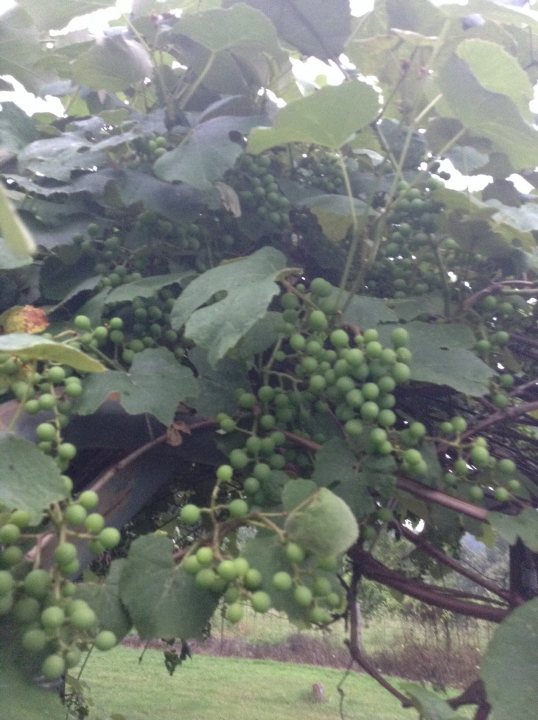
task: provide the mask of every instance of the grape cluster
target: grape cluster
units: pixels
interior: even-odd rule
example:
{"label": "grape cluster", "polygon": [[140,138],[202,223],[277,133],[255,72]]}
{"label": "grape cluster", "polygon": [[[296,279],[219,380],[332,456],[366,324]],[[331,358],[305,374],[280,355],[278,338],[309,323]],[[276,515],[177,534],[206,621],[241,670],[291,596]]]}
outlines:
{"label": "grape cluster", "polygon": [[[409,295],[421,295],[440,287],[442,281],[441,270],[435,253],[437,222],[436,217],[442,210],[442,206],[434,197],[435,188],[431,183],[420,187],[412,187],[405,181],[401,181],[398,186],[398,193],[387,217],[387,237],[380,247],[375,261],[369,270],[367,280],[368,290],[375,295],[386,297],[403,298]],[[447,240],[439,251],[444,252],[452,246]]]}
{"label": "grape cluster", "polygon": [[281,232],[289,227],[289,218],[290,202],[281,191],[275,175],[277,170],[270,155],[253,156],[248,154],[241,154],[234,168],[226,174],[225,180],[237,193],[244,214],[252,215],[258,224],[269,232]]}
{"label": "grape cluster", "polygon": [[[0,615],[11,615],[17,627],[22,649],[39,659],[42,675],[50,680],[59,678],[66,670],[79,664],[83,650],[93,646],[100,650],[110,650],[118,641],[111,630],[100,630],[97,616],[86,600],[76,597],[77,589],[71,578],[80,573],[77,543],[88,542],[91,552],[98,554],[116,547],[120,540],[119,530],[106,526],[103,516],[97,512],[98,495],[90,490],[83,491],[76,499],[71,496],[72,481],[64,475],[66,500],[51,507],[46,513],[40,528],[33,527],[32,516],[25,510],[20,509],[2,516],[0,527]],[[36,544],[40,537],[48,540],[36,553]],[[47,554],[51,557],[48,564],[40,565]],[[28,555],[24,553],[33,543]]]}
{"label": "grape cluster", "polygon": [[345,194],[345,185],[341,169],[339,163],[338,157],[326,149],[315,146],[309,146],[304,148],[291,172],[291,177],[301,183],[310,186],[319,188],[329,194]]}

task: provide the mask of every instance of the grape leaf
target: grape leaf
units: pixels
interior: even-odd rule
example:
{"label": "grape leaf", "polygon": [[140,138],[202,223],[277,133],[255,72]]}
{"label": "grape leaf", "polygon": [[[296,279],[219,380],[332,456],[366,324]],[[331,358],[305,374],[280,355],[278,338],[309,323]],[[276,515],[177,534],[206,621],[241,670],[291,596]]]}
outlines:
{"label": "grape leaf", "polygon": [[227,170],[231,168],[243,151],[242,145],[232,140],[232,133],[248,134],[251,129],[263,121],[262,116],[238,117],[219,116],[208,120],[194,127],[177,147],[161,156],[154,164],[154,173],[160,178],[169,182],[180,181],[200,190],[212,188],[215,181],[221,180]]}
{"label": "grape leaf", "polygon": [[40,521],[43,509],[65,497],[65,486],[59,468],[52,458],[48,457],[32,443],[7,432],[0,432],[0,506],[9,510],[18,509],[26,510],[31,514],[32,522],[36,524]]}
{"label": "grape leaf", "polygon": [[129,414],[149,413],[166,425],[170,425],[173,420],[178,404],[187,399],[191,399],[196,395],[197,387],[196,381],[190,369],[180,365],[172,352],[164,348],[148,349],[136,354],[129,372],[111,371],[103,375],[87,377],[84,382],[84,392],[76,406],[76,412],[82,415],[91,414],[111,396],[118,401]]}
{"label": "grape leaf", "polygon": [[218,595],[197,589],[194,584],[194,577],[186,573],[181,567],[175,565],[172,554],[172,542],[167,538],[161,536],[149,535],[137,538],[132,544],[120,580],[120,591],[121,599],[128,611],[141,638],[145,639],[158,637],[165,638],[179,637],[187,639],[201,636],[217,605]]}
{"label": "grape leaf", "polygon": [[337,150],[350,140],[357,131],[374,121],[379,111],[379,97],[371,86],[362,82],[350,81],[338,86],[327,86],[310,95],[289,104],[280,110],[276,116],[272,128],[262,127],[253,129],[250,134],[247,147],[248,151],[256,154],[275,146],[296,142],[313,143]]}
{"label": "grape leaf", "polygon": [[124,284],[111,290],[105,298],[105,305],[122,302],[130,302],[138,297],[145,298],[153,297],[158,291],[167,286],[178,283],[181,287],[189,278],[193,277],[194,272],[181,272],[179,273],[170,273],[146,277],[130,282]]}
{"label": "grape leaf", "polygon": [[4,242],[12,255],[24,261],[30,259],[33,254],[36,250],[36,245],[30,233],[9,200],[8,196],[2,185],[0,185],[0,232]]}
{"label": "grape leaf", "polygon": [[140,43],[122,35],[100,37],[90,48],[79,54],[72,67],[74,77],[77,82],[95,90],[120,91],[152,75],[153,66],[150,55]]}
{"label": "grape leaf", "polygon": [[282,491],[282,501],[284,510],[288,512],[291,511],[304,501],[311,497],[316,490],[318,489],[316,483],[311,480],[299,479],[293,479],[287,482]]}
{"label": "grape leaf", "polygon": [[[269,247],[264,247],[252,254],[239,260],[220,265],[207,271],[190,283],[175,303],[171,313],[171,326],[178,329],[185,325],[185,335],[200,347],[207,350],[209,363],[214,367],[266,313],[268,305],[279,289],[275,281],[285,266],[285,256],[277,250]],[[226,296],[210,305],[206,305],[216,293],[226,292]]]}
{"label": "grape leaf", "polygon": [[435,693],[417,684],[405,682],[400,684],[401,689],[410,697],[413,704],[419,712],[422,720],[464,720],[463,716],[458,714],[446,701]]}
{"label": "grape leaf", "polygon": [[510,718],[510,720],[529,720],[535,713],[538,702],[536,679],[536,669],[538,665],[538,598],[534,598],[516,609],[498,626],[482,661],[480,674],[484,682],[488,701],[493,706],[493,717],[498,718]]}
{"label": "grape leaf", "polygon": [[97,373],[103,373],[106,369],[100,362],[77,349],[61,343],[38,336],[24,333],[12,333],[0,336],[0,353],[5,353],[16,356],[24,360],[46,360],[63,364],[71,367],[82,372]]}
{"label": "grape leaf", "polygon": [[511,545],[515,544],[518,538],[533,552],[538,553],[538,514],[534,509],[528,508],[524,508],[519,514],[514,516],[501,513],[493,512],[488,512],[488,521],[501,536],[505,540]]}

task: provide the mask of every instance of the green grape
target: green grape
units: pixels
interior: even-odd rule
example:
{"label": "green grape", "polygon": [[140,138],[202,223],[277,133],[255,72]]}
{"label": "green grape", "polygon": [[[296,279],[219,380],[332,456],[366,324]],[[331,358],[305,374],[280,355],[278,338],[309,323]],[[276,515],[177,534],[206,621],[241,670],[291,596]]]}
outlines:
{"label": "green grape", "polygon": [[53,395],[49,393],[42,393],[39,398],[38,402],[41,410],[51,410],[55,408],[57,404],[57,398]]}
{"label": "green grape", "polygon": [[8,523],[0,527],[0,543],[3,544],[8,545],[16,543],[19,539],[21,534],[21,529],[16,525],[12,523]]}
{"label": "green grape", "polygon": [[86,607],[77,607],[70,615],[70,623],[75,629],[83,631],[90,630],[97,624],[97,617],[94,611],[86,604]]}
{"label": "green grape", "polygon": [[23,586],[26,594],[34,598],[44,598],[48,593],[52,583],[52,579],[49,572],[43,569],[38,568],[30,571],[24,579]]}
{"label": "green grape", "polygon": [[201,518],[201,512],[199,507],[193,504],[186,504],[182,509],[180,513],[180,521],[188,525],[192,525],[198,523]]}
{"label": "green grape", "polygon": [[232,518],[243,518],[247,515],[249,511],[248,505],[243,499],[237,498],[230,502],[228,506],[228,510]]}
{"label": "green grape", "polygon": [[66,377],[66,373],[63,367],[57,365],[55,366],[50,366],[47,370],[47,378],[51,383],[55,384],[59,384],[63,383]]}
{"label": "green grape", "polygon": [[310,315],[308,321],[309,326],[312,330],[319,331],[325,330],[328,326],[328,322],[327,317],[323,311],[319,310],[313,310]]}
{"label": "green grape", "polygon": [[234,468],[240,470],[245,468],[249,464],[250,460],[247,454],[243,450],[236,448],[231,451],[229,455],[230,464]]}
{"label": "green grape", "polygon": [[302,562],[305,558],[305,552],[301,546],[294,542],[288,542],[286,545],[285,552],[287,557],[290,562],[298,564]]}
{"label": "green grape", "polygon": [[372,401],[367,401],[363,403],[360,409],[361,416],[364,420],[369,421],[373,421],[378,417],[380,410],[378,404]]}
{"label": "green grape", "polygon": [[256,399],[255,395],[251,393],[243,392],[238,399],[238,404],[241,408],[250,410],[254,407],[256,403]]}
{"label": "green grape", "polygon": [[361,435],[363,431],[363,424],[358,420],[354,419],[346,422],[344,428],[347,433],[351,437],[357,437]]}
{"label": "green grape", "polygon": [[91,513],[85,518],[84,525],[87,531],[93,534],[97,534],[101,532],[105,525],[105,519],[101,514],[97,513]]}
{"label": "green grape", "polygon": [[396,414],[392,410],[388,409],[381,409],[377,419],[380,425],[384,427],[391,427],[395,424],[397,419]]}
{"label": "green grape", "polygon": [[81,492],[78,498],[78,503],[87,511],[93,510],[97,507],[99,500],[98,494],[95,491],[88,490]]}
{"label": "green grape", "polygon": [[24,404],[24,409],[28,414],[32,415],[36,414],[41,411],[41,407],[39,401],[36,399],[28,399]]}
{"label": "green grape", "polygon": [[310,284],[310,289],[313,294],[321,298],[328,297],[331,293],[333,288],[330,283],[323,278],[317,277],[312,280]]}
{"label": "green grape", "polygon": [[426,428],[424,424],[420,422],[415,421],[410,424],[408,429],[411,436],[416,440],[421,440],[426,434]]}
{"label": "green grape", "polygon": [[113,648],[118,642],[115,633],[109,630],[102,630],[96,635],[94,643],[96,648],[101,651],[107,651]]}
{"label": "green grape", "polygon": [[510,498],[510,494],[509,490],[503,487],[497,487],[494,492],[494,496],[497,501],[503,503],[507,502]]}
{"label": "green grape", "polygon": [[521,484],[519,480],[515,479],[512,479],[508,481],[507,486],[510,492],[515,493],[517,493],[521,488]]}
{"label": "green grape", "polygon": [[41,629],[37,628],[33,628],[28,630],[22,635],[21,644],[23,648],[32,654],[36,654],[41,652],[46,647],[48,640],[47,634]]}
{"label": "green grape", "polygon": [[234,564],[236,569],[236,573],[238,577],[242,577],[246,574],[249,569],[249,564],[247,559],[243,557],[238,557],[234,559]]}
{"label": "green grape", "polygon": [[335,329],[330,335],[330,341],[334,348],[344,348],[348,347],[349,343],[349,337],[346,331],[342,329]]}
{"label": "green grape", "polygon": [[65,652],[64,657],[66,668],[70,669],[75,667],[79,664],[82,657],[81,650],[77,646],[73,646]]}
{"label": "green grape", "polygon": [[402,327],[398,327],[392,331],[391,336],[391,340],[394,347],[397,348],[408,345],[409,341],[409,334],[406,329]]}
{"label": "green grape", "polygon": [[53,555],[55,562],[59,565],[65,565],[70,563],[77,558],[77,549],[75,545],[69,542],[61,542],[56,548]]}
{"label": "green grape", "polygon": [[479,502],[483,499],[484,495],[484,491],[480,486],[476,485],[471,485],[468,490],[468,494],[470,499],[475,502]]}
{"label": "green grape", "polygon": [[293,582],[292,578],[290,574],[284,571],[279,571],[273,575],[272,579],[272,583],[276,589],[281,591],[285,591],[289,590],[293,586]]}
{"label": "green grape", "polygon": [[106,551],[117,547],[121,540],[121,534],[119,530],[113,527],[106,527],[98,534],[98,541]]}
{"label": "green grape", "polygon": [[271,598],[269,594],[263,591],[257,591],[252,594],[251,599],[251,604],[254,610],[259,613],[265,613],[271,608],[272,602]]}
{"label": "green grape", "polygon": [[265,463],[257,463],[253,470],[253,476],[261,482],[265,482],[269,480],[271,476],[271,469],[269,465]]}
{"label": "green grape", "polygon": [[216,474],[217,480],[221,482],[230,482],[233,477],[233,468],[229,465],[220,465],[217,469]]}
{"label": "green grape", "polygon": [[253,477],[247,477],[243,484],[243,488],[244,492],[248,495],[255,495],[260,489],[260,483],[258,479]]}
{"label": "green grape", "polygon": [[192,575],[196,575],[202,567],[195,555],[190,555],[183,559],[181,564],[184,569],[187,573]]}
{"label": "green grape", "polygon": [[13,607],[13,614],[16,620],[21,623],[29,623],[38,619],[41,609],[40,603],[33,597],[23,597],[17,601]]}
{"label": "green grape", "polygon": [[487,448],[475,445],[472,449],[470,455],[471,460],[474,465],[478,468],[484,468],[488,466],[490,461],[490,456]]}
{"label": "green grape", "polygon": [[241,603],[235,602],[228,605],[225,612],[225,616],[228,621],[233,624],[237,623],[242,619],[244,611]]}
{"label": "green grape", "polygon": [[295,602],[302,607],[306,607],[310,605],[312,601],[313,597],[312,591],[307,586],[303,585],[298,585],[295,589],[293,594]]}
{"label": "green grape", "polygon": [[233,560],[226,559],[221,561],[217,567],[217,572],[220,577],[229,582],[237,578],[237,572],[235,564]]}
{"label": "green grape", "polygon": [[55,629],[61,626],[65,620],[65,614],[61,607],[55,606],[50,606],[43,610],[41,614],[41,623],[44,629]]}
{"label": "green grape", "polygon": [[50,423],[40,423],[36,429],[36,435],[40,441],[54,441],[57,437],[57,430],[55,426]]}
{"label": "green grape", "polygon": [[24,556],[23,550],[17,546],[11,546],[5,548],[3,552],[0,555],[0,564],[8,567],[12,567],[16,565],[22,561]]}
{"label": "green grape", "polygon": [[301,335],[297,333],[291,336],[289,340],[290,346],[296,353],[305,349],[306,343],[306,339]]}
{"label": "green grape", "polygon": [[262,583],[263,578],[259,570],[254,568],[250,568],[244,575],[243,582],[246,588],[250,590],[254,590],[258,588]]}
{"label": "green grape", "polygon": [[90,319],[86,316],[82,315],[79,315],[75,317],[73,322],[74,326],[77,330],[85,331],[91,329],[91,323]]}
{"label": "green grape", "polygon": [[319,596],[326,596],[331,592],[332,588],[330,580],[326,577],[322,576],[317,576],[314,581],[313,587],[313,591],[314,595]]}
{"label": "green grape", "polygon": [[76,447],[71,443],[64,442],[60,444],[57,449],[58,454],[59,458],[65,460],[69,460],[73,459],[76,455],[77,451]]}
{"label": "green grape", "polygon": [[411,466],[417,465],[424,460],[419,450],[412,448],[409,449],[405,450],[403,454],[403,458],[405,463]]}
{"label": "green grape", "polygon": [[67,506],[64,511],[64,517],[66,522],[70,525],[75,527],[80,526],[83,524],[87,516],[87,511],[81,504],[75,503]]}
{"label": "green grape", "polygon": [[324,608],[318,606],[314,606],[310,611],[309,618],[312,623],[321,625],[326,623],[330,621],[331,617],[329,612]]}
{"label": "green grape", "polygon": [[406,382],[411,376],[411,371],[408,365],[401,362],[396,362],[391,370],[392,375],[396,382],[400,384]]}
{"label": "green grape", "polygon": [[8,595],[11,593],[15,586],[15,582],[12,574],[8,571],[0,570],[0,597]]}
{"label": "green grape", "polygon": [[55,680],[60,678],[65,673],[65,662],[63,656],[56,654],[52,654],[45,658],[41,666],[41,672],[44,677],[49,680]]}
{"label": "green grape", "polygon": [[200,589],[206,590],[211,589],[217,577],[216,574],[212,568],[203,568],[195,575],[195,585]]}
{"label": "green grape", "polygon": [[204,566],[209,565],[213,562],[214,555],[212,548],[208,547],[209,546],[204,546],[199,548],[196,553],[196,558],[199,563]]}

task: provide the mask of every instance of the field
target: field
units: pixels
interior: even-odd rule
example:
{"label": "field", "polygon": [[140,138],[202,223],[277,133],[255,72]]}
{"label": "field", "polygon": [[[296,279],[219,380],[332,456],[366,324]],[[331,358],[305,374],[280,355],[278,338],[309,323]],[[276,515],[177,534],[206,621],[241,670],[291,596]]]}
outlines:
{"label": "field", "polygon": [[[266,660],[251,660],[196,655],[178,668],[171,678],[165,670],[162,653],[156,650],[147,650],[141,663],[137,662],[141,651],[133,648],[120,647],[108,653],[93,653],[88,662],[82,678],[88,685],[92,704],[91,720],[225,720],[250,717],[254,720],[328,720],[340,718],[340,697],[337,687],[344,675],[344,671],[303,665],[294,665]],[[343,717],[349,720],[412,720],[417,717],[413,710],[405,710],[369,677],[354,673],[349,675],[343,687],[344,692]],[[315,702],[312,691],[313,683],[322,683],[326,702]]]}

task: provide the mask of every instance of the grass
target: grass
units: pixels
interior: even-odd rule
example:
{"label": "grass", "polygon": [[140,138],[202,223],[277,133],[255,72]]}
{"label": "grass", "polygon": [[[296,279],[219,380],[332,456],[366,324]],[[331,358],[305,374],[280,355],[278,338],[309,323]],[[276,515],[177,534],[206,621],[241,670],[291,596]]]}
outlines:
{"label": "grass", "polygon": [[[142,663],[137,662],[141,650],[119,647],[108,653],[94,653],[87,663],[82,679],[88,685],[93,703],[92,720],[107,720],[116,713],[118,720],[193,720],[234,720],[238,718],[252,718],[256,720],[328,720],[340,718],[339,708],[340,698],[337,688],[344,671],[263,660],[250,660],[196,655],[178,668],[171,678],[165,670],[162,653],[152,650],[146,652]],[[415,720],[415,711],[402,709],[398,702],[368,676],[352,673],[344,684],[344,717],[349,720]],[[313,683],[322,683],[327,702],[315,702],[312,693]]]}

